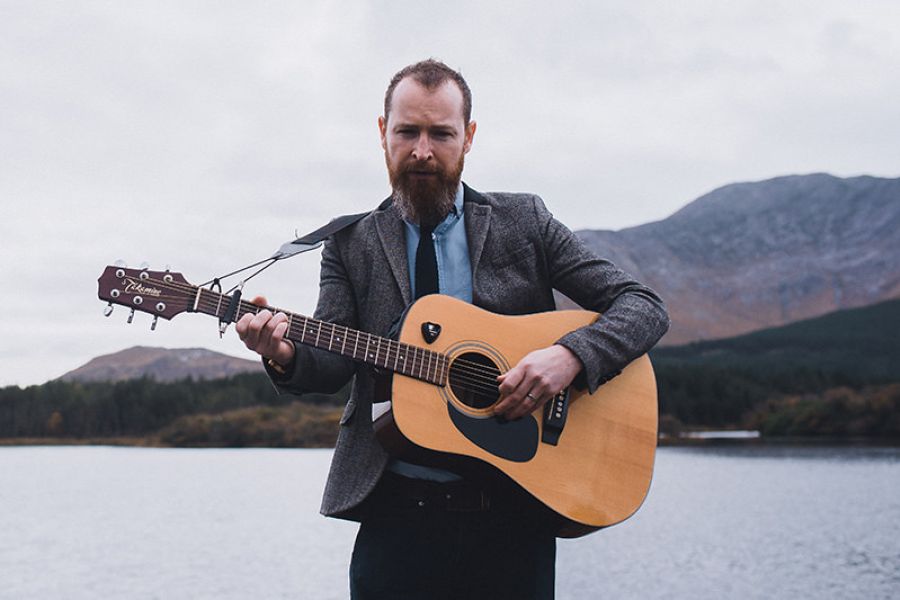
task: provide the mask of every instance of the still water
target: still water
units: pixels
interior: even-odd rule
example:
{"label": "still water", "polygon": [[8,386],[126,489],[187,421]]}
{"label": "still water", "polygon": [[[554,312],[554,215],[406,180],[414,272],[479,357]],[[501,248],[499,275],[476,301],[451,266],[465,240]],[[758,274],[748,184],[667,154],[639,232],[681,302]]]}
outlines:
{"label": "still water", "polygon": [[[336,599],[347,598],[347,566],[355,532],[354,524],[318,517],[318,503],[330,457],[330,450],[198,450],[89,447],[0,447],[0,599],[188,598],[231,599],[261,598]],[[639,513],[623,524],[580,539],[559,541],[557,597],[562,600],[581,598],[900,598],[900,448],[733,446],[659,449],[651,494]]]}

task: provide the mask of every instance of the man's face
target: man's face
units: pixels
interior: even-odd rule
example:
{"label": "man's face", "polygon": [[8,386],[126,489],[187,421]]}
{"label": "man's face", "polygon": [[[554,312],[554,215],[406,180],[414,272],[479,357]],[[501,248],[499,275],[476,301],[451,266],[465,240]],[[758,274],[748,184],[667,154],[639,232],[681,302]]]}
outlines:
{"label": "man's face", "polygon": [[410,77],[403,80],[394,88],[388,120],[380,116],[378,122],[389,175],[395,199],[404,217],[415,222],[434,225],[444,218],[452,205],[464,165],[464,156],[471,147],[476,125],[474,121],[465,126],[463,114],[463,95],[454,81],[448,81],[430,91]]}

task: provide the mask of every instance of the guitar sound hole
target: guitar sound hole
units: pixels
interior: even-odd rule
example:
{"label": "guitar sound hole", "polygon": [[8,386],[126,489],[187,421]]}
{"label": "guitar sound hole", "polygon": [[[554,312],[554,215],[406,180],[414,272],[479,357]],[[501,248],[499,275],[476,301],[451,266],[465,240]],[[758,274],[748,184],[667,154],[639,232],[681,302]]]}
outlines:
{"label": "guitar sound hole", "polygon": [[456,357],[450,365],[449,382],[452,391],[458,400],[467,406],[477,409],[487,408],[495,403],[499,399],[498,385],[496,379],[500,374],[498,367],[489,357],[473,352],[469,352]]}

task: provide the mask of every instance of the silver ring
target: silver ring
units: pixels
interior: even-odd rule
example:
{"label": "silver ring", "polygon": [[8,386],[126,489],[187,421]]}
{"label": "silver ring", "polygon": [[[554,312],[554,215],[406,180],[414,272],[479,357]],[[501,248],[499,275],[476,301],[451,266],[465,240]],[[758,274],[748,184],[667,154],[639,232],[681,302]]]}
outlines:
{"label": "silver ring", "polygon": [[529,393],[526,394],[526,397],[530,398],[532,401],[537,402],[537,398],[529,392]]}

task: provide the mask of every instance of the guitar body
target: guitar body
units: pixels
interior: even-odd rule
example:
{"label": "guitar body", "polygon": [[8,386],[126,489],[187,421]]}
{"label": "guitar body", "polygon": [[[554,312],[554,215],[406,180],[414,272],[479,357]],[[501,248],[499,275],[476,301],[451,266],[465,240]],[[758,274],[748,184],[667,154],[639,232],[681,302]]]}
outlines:
{"label": "guitar body", "polygon": [[[388,448],[397,446],[398,435],[421,449],[472,458],[494,466],[567,522],[557,534],[570,538],[623,521],[640,507],[650,487],[657,437],[657,410],[655,377],[646,354],[629,364],[618,376],[601,386],[594,394],[571,388],[567,420],[556,445],[542,441],[543,410],[514,421],[499,420],[491,413],[497,390],[478,393],[480,383],[494,382],[497,374],[506,372],[531,351],[548,346],[567,333],[594,321],[598,314],[586,311],[559,311],[522,316],[499,316],[448,296],[432,295],[418,300],[406,314],[398,341],[444,354],[450,361],[449,383],[440,386],[394,372],[390,386],[391,402],[373,406],[377,435]],[[474,395],[464,384],[468,381],[477,387]]]}

